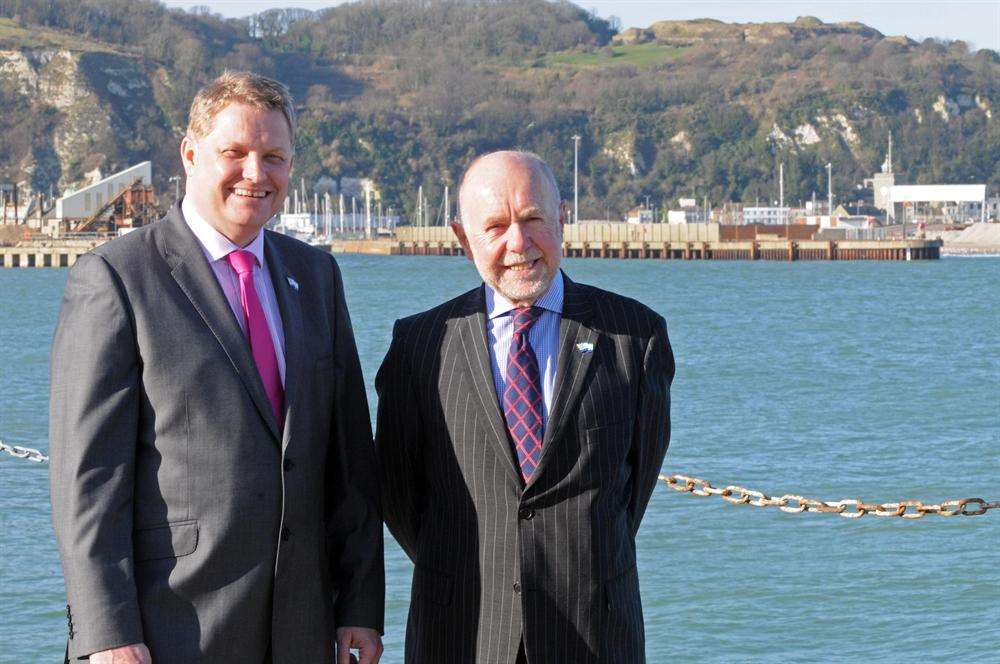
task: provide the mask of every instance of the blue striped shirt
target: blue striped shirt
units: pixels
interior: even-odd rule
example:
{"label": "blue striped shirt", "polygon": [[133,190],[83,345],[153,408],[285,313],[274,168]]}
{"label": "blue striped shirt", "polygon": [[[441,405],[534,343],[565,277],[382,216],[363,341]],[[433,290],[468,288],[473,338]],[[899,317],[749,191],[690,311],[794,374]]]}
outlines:
{"label": "blue striped shirt", "polygon": [[[533,305],[544,310],[528,333],[528,339],[537,359],[541,376],[544,407],[542,420],[547,423],[553,396],[556,374],[560,323],[563,306],[564,286],[562,272],[558,271],[548,290]],[[509,300],[486,285],[485,289],[487,322],[487,332],[494,383],[502,413],[503,405],[503,395],[506,388],[507,361],[513,338],[513,311],[516,307]]]}

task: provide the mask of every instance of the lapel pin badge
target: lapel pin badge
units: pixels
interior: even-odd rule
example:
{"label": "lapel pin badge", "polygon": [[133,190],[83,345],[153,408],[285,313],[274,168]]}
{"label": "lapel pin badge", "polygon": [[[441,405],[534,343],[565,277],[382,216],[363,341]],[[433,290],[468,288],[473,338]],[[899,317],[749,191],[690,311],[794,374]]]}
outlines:
{"label": "lapel pin badge", "polygon": [[291,276],[287,277],[288,284],[289,284],[293,290],[298,291],[299,289],[299,285],[297,281],[293,278]]}
{"label": "lapel pin badge", "polygon": [[577,350],[581,353],[592,353],[594,349],[594,344],[589,342],[581,342],[576,345]]}

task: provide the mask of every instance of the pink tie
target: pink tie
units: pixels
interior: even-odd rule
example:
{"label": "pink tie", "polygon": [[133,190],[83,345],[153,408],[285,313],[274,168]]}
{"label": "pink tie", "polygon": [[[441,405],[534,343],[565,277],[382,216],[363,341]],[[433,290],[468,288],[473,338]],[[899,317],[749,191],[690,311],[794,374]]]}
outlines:
{"label": "pink tie", "polygon": [[249,336],[251,351],[264,385],[266,394],[271,405],[280,429],[284,427],[283,406],[284,395],[273,342],[264,312],[254,286],[253,275],[253,268],[256,262],[256,256],[249,251],[237,250],[227,255],[227,260],[238,276],[240,284],[241,303]]}

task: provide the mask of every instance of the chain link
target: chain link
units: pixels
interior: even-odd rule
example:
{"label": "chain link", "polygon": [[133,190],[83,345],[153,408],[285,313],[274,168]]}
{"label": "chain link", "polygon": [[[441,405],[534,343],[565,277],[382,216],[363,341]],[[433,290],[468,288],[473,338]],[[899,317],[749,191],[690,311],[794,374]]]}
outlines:
{"label": "chain link", "polygon": [[4,452],[16,458],[29,460],[38,463],[48,463],[49,457],[45,455],[37,449],[16,445],[11,446],[0,440],[0,452]]}
{"label": "chain link", "polygon": [[985,514],[990,510],[1000,510],[1000,502],[988,502],[981,498],[966,498],[943,501],[939,504],[925,504],[918,500],[904,500],[896,502],[866,503],[858,499],[848,499],[837,501],[821,501],[794,494],[786,494],[774,499],[762,492],[732,485],[719,489],[706,480],[681,474],[662,475],[658,478],[673,490],[699,496],[717,496],[734,505],[749,505],[757,507],[777,507],[783,512],[797,514],[805,512],[837,514],[843,518],[856,519],[868,514],[880,517],[898,517],[909,520],[919,519],[929,514],[944,516],[976,516]]}
{"label": "chain link", "polygon": [[[866,503],[858,499],[846,499],[838,501],[822,501],[788,493],[774,499],[763,492],[734,485],[717,488],[705,479],[680,474],[662,475],[658,478],[673,490],[702,497],[716,496],[731,504],[759,507],[777,507],[783,512],[797,514],[806,512],[817,513],[833,513],[845,518],[856,519],[869,514],[879,517],[898,517],[909,520],[922,518],[926,515],[953,516],[977,516],[986,514],[990,510],[1000,510],[1000,502],[988,502],[980,497],[947,500],[937,504],[925,504],[918,500],[906,500],[882,503]],[[14,457],[40,463],[49,463],[49,457],[36,449],[18,445],[9,445],[0,440],[0,450]]]}

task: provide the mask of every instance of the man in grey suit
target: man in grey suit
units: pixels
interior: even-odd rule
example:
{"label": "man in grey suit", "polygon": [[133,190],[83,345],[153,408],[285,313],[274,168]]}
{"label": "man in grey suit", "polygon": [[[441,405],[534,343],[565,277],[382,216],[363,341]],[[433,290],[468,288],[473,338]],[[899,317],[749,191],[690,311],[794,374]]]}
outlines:
{"label": "man in grey suit", "polygon": [[366,396],[338,265],[328,254],[261,228],[282,206],[292,165],[295,121],[290,95],[281,83],[253,74],[227,73],[198,92],[180,151],[187,177],[185,197],[162,220],[103,245],[77,262],[67,283],[52,353],[50,436],[52,513],[68,592],[69,658],[101,663],[290,663],[347,661],[358,648],[362,664],[376,664],[380,656],[384,595],[382,540],[376,470]]}
{"label": "man in grey suit", "polygon": [[644,632],[635,555],[635,537],[669,442],[669,391],[675,367],[664,318],[634,300],[572,281],[559,270],[564,210],[551,169],[534,154],[501,151],[480,157],[467,170],[460,188],[461,223],[453,227],[485,284],[429,311],[396,322],[391,346],[375,381],[379,396],[376,448],[383,477],[383,512],[390,530],[415,564],[406,639],[406,661],[410,663],[451,662],[558,664],[597,662],[644,662]]}

